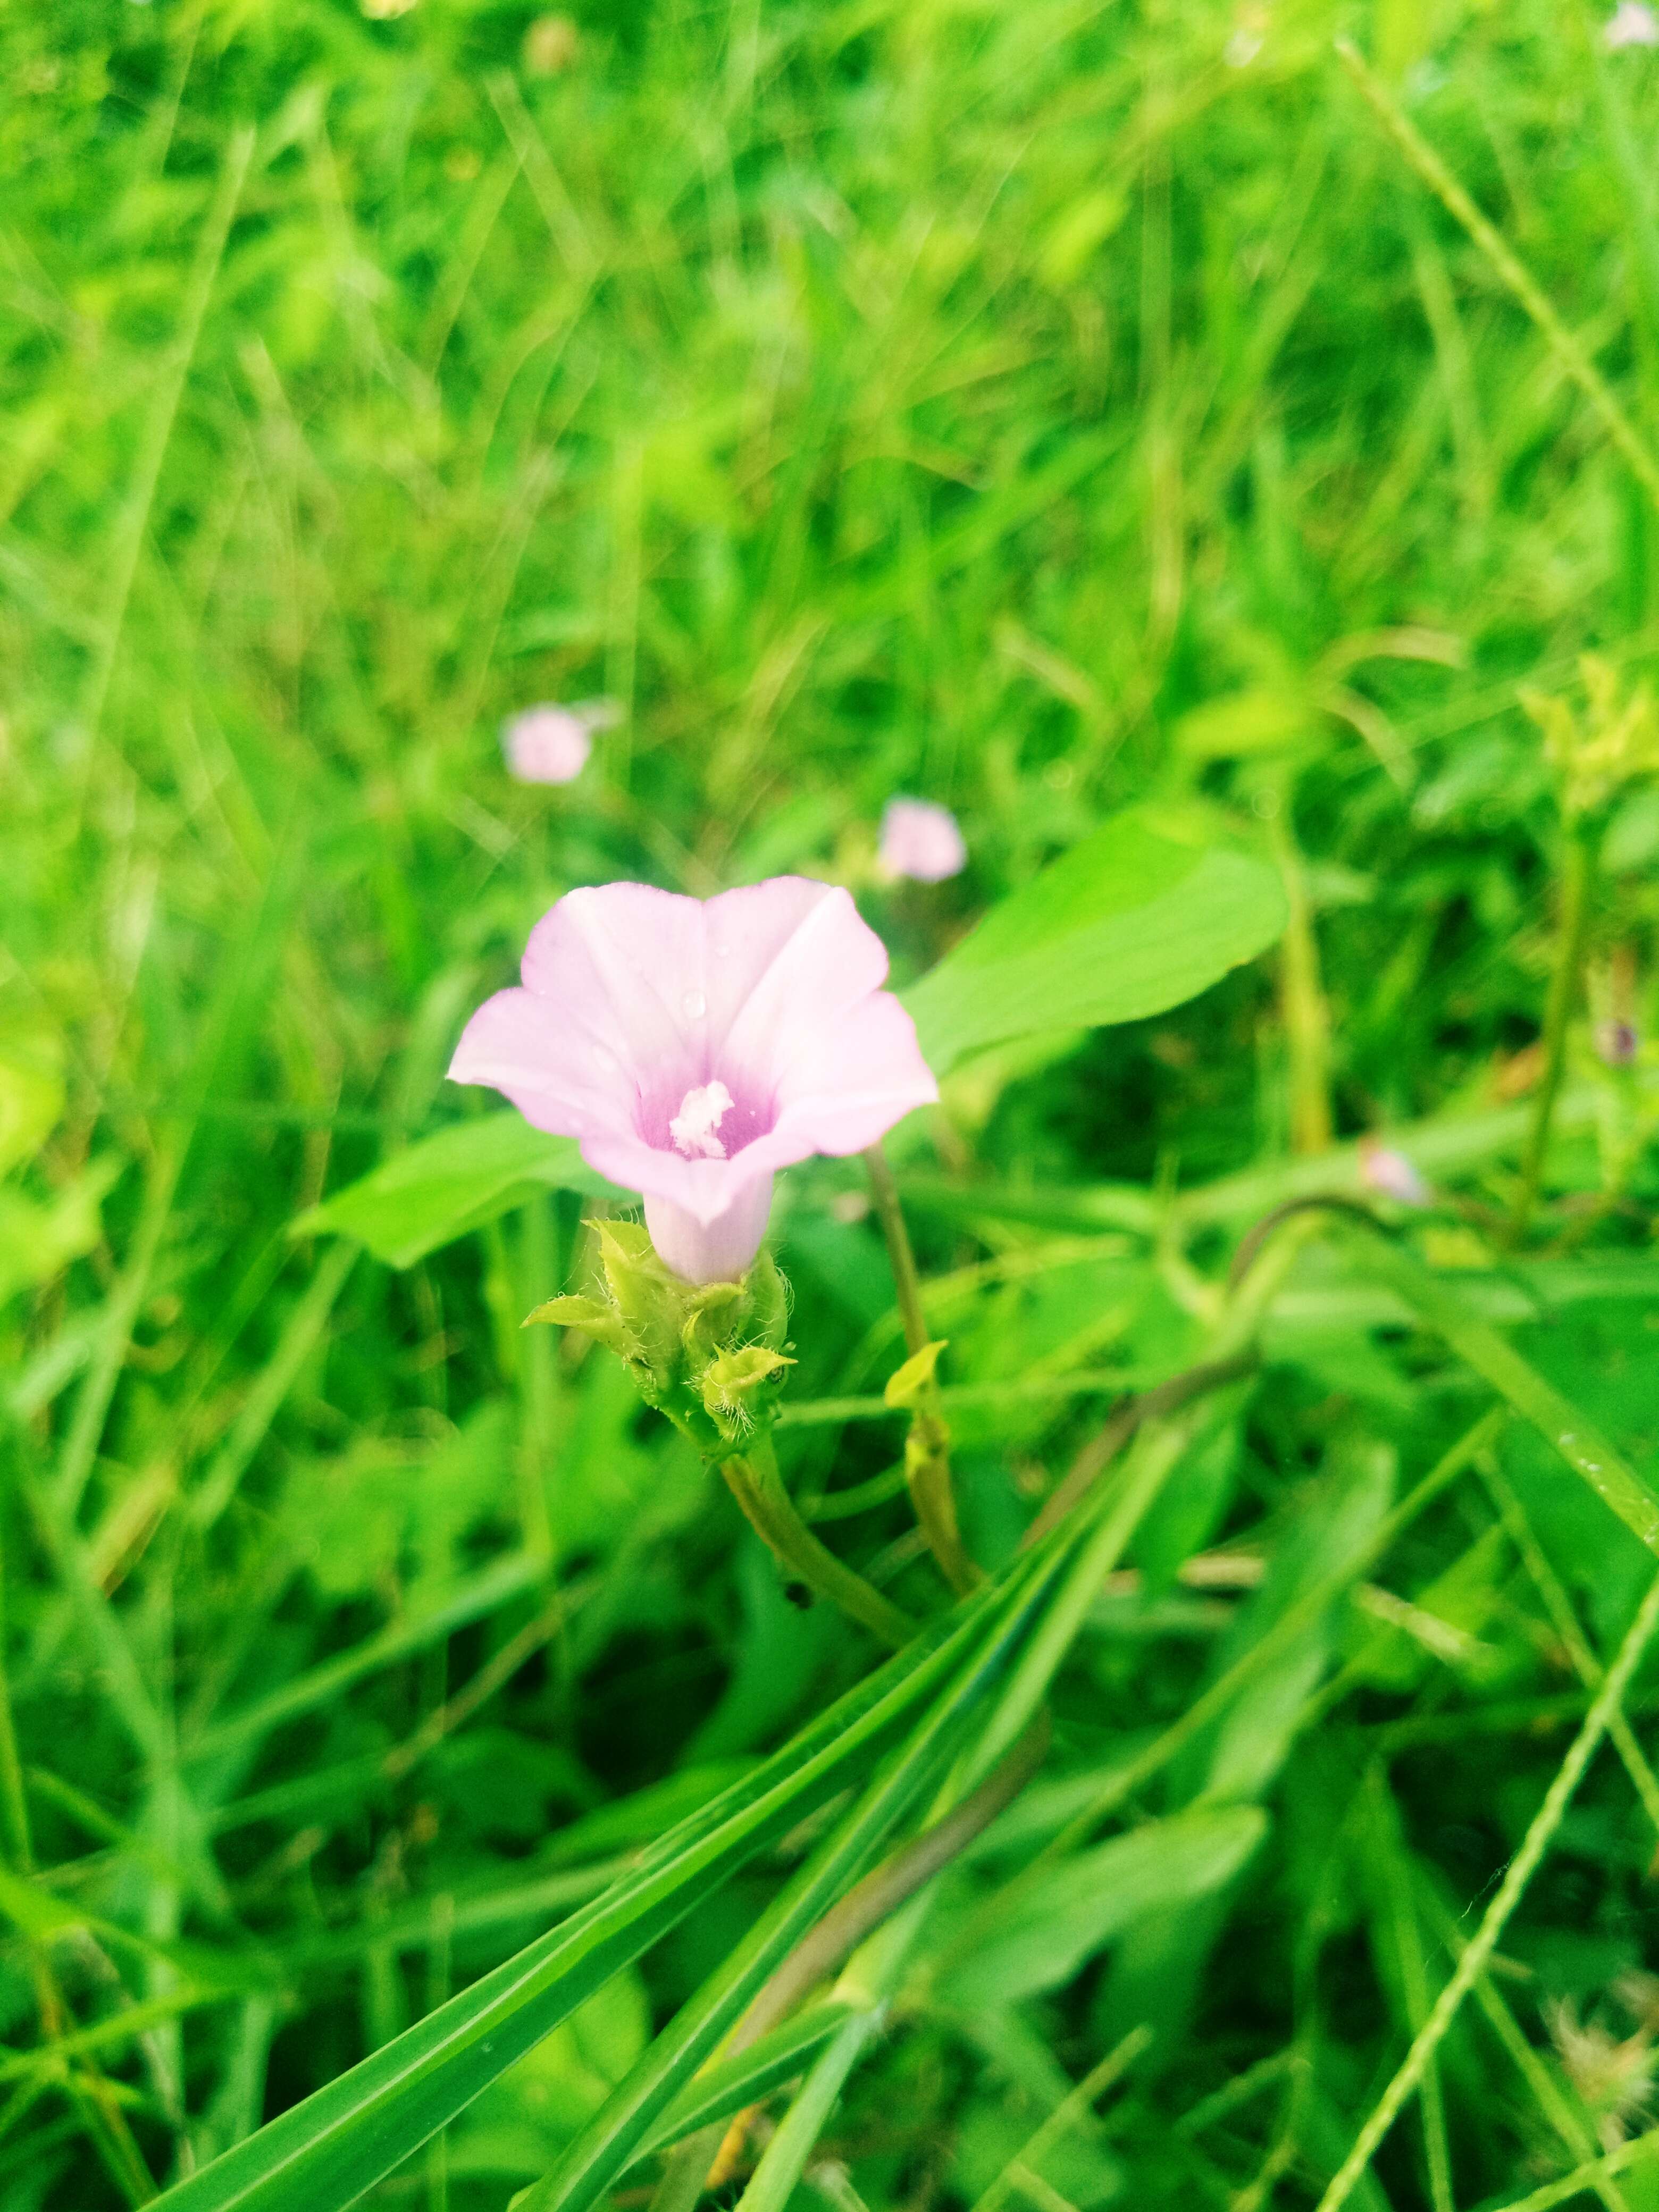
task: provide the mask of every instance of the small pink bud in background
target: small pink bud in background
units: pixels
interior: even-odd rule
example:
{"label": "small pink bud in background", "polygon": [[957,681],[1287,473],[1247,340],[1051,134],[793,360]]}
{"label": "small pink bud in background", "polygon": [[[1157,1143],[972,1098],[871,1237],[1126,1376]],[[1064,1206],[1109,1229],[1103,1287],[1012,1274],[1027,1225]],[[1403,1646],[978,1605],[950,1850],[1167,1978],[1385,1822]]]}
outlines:
{"label": "small pink bud in background", "polygon": [[1364,1143],[1360,1152],[1360,1176],[1363,1187],[1373,1195],[1391,1199],[1404,1206],[1417,1208],[1427,1207],[1432,1201],[1432,1193],[1413,1163],[1401,1152],[1377,1143]]}
{"label": "small pink bud in background", "polygon": [[502,727],[501,741],[507,769],[516,781],[560,785],[574,781],[585,769],[592,750],[592,732],[614,725],[621,712],[611,701],[592,701],[565,706],[543,702],[511,718]]}
{"label": "small pink bud in background", "polygon": [[1659,47],[1659,18],[1650,6],[1642,3],[1642,0],[1623,0],[1603,26],[1602,35],[1603,46],[1610,52],[1632,46]]}
{"label": "small pink bud in background", "polygon": [[1595,1049],[1605,1064],[1614,1068],[1628,1067],[1635,1062],[1639,1050],[1639,1036],[1634,1024],[1625,1019],[1610,1019],[1597,1025],[1595,1035]]}
{"label": "small pink bud in background", "polygon": [[843,1156],[867,1148],[912,1109],[938,1097],[908,1012],[884,988],[888,954],[843,889],[787,876],[702,900],[628,882],[572,891],[532,930],[522,964],[523,987],[496,993],[468,1022],[449,1072],[452,1079],[499,1089],[534,1127],[578,1139],[584,1159],[608,1179],[644,1194],[647,1226],[659,1255],[692,1283],[735,1279],[750,1267],[765,1231],[775,1170],[817,1153]]}
{"label": "small pink bud in background", "polygon": [[968,860],[967,848],[957,819],[949,809],[933,802],[897,796],[888,803],[882,818],[878,854],[879,865],[885,875],[927,883],[939,882],[961,872]]}

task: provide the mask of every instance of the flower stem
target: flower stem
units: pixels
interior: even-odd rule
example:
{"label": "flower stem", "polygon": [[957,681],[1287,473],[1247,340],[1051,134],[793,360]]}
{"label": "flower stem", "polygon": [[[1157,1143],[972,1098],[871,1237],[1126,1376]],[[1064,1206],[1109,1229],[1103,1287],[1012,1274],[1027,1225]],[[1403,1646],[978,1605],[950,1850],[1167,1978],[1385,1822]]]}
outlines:
{"label": "flower stem", "polygon": [[[945,1578],[959,1595],[977,1587],[982,1572],[963,1547],[957,1522],[949,1453],[950,1432],[942,1411],[937,1382],[929,1379],[913,1413],[905,1452],[906,1477],[919,1526]],[[887,1245],[908,1352],[914,1357],[931,1342],[921,1300],[921,1282],[890,1166],[878,1141],[864,1154],[876,1211]]]}
{"label": "flower stem", "polygon": [[830,1601],[895,1649],[903,1646],[915,1632],[915,1622],[830,1551],[802,1521],[783,1483],[769,1440],[763,1436],[746,1452],[721,1461],[720,1470],[743,1511],[787,1573]]}
{"label": "flower stem", "polygon": [[921,1303],[921,1282],[891,1170],[879,1141],[863,1154],[877,1214],[885,1239],[896,1285],[897,1305],[908,1354],[915,1355],[932,1340]]}
{"label": "flower stem", "polygon": [[1547,1003],[1543,1034],[1545,1063],[1523,1158],[1521,1183],[1510,1218],[1510,1242],[1518,1244],[1523,1239],[1541,1183],[1553,1115],[1564,1073],[1568,1029],[1580,988],[1596,856],[1596,836],[1593,827],[1580,820],[1566,823],[1556,958]]}

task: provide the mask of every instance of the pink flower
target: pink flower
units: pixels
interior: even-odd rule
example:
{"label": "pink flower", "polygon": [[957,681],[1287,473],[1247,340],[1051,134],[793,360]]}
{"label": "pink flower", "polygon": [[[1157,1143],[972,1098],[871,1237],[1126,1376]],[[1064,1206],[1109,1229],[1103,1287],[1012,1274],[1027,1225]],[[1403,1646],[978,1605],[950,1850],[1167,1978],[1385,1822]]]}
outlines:
{"label": "pink flower", "polygon": [[968,852],[959,825],[951,810],[933,802],[897,796],[888,803],[882,818],[878,857],[883,870],[889,875],[928,883],[939,882],[959,873],[967,864]]}
{"label": "pink flower", "polygon": [[620,714],[613,702],[595,700],[568,707],[548,703],[533,706],[509,720],[502,727],[501,741],[508,772],[520,781],[560,784],[574,781],[586,766],[592,750],[592,732],[615,724]]}
{"label": "pink flower", "polygon": [[1432,1204],[1432,1194],[1415,1165],[1401,1152],[1372,1141],[1362,1141],[1360,1152],[1360,1180],[1364,1188],[1372,1194],[1388,1198],[1409,1207],[1422,1208]]}
{"label": "pink flower", "polygon": [[787,876],[702,901],[628,882],[573,891],[559,902],[532,930],[522,965],[523,987],[495,994],[468,1023],[448,1073],[453,1079],[497,1087],[535,1127],[577,1139],[587,1164],[614,1182],[644,1194],[647,1226],[660,1257],[694,1283],[738,1278],[750,1264],[765,1230],[775,1170],[818,1152],[845,1156],[870,1146],[909,1110],[938,1097],[908,1014],[886,990],[887,952],[842,889]]}
{"label": "pink flower", "polygon": [[1612,1018],[1599,1024],[1595,1032],[1595,1048],[1603,1063],[1613,1067],[1626,1067],[1634,1064],[1639,1054],[1640,1037],[1634,1025],[1626,1019]]}
{"label": "pink flower", "polygon": [[1659,20],[1653,9],[1638,0],[1621,0],[1613,15],[1602,26],[1603,46],[1611,52],[1631,46],[1659,47]]}

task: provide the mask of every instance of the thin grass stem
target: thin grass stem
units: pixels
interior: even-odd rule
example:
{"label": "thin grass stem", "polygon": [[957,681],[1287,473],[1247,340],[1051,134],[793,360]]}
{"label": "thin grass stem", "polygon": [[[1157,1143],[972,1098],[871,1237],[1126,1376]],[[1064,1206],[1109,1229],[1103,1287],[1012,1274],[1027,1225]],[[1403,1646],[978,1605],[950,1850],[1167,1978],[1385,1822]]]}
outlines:
{"label": "thin grass stem", "polygon": [[1613,392],[1533,276],[1401,107],[1394,95],[1370,68],[1351,41],[1340,37],[1334,43],[1338,58],[1410,164],[1464,229],[1547,339],[1568,375],[1584,392],[1607,433],[1652,498],[1659,506],[1659,465],[1638,435]]}
{"label": "thin grass stem", "polygon": [[[943,1413],[937,1380],[930,1374],[919,1389],[912,1411],[905,1455],[906,1474],[916,1517],[940,1571],[951,1588],[962,1595],[982,1580],[981,1571],[963,1547],[959,1529],[950,1462],[950,1432]],[[908,1353],[913,1360],[926,1352],[932,1340],[924,1310],[921,1282],[894,1176],[879,1141],[863,1154],[875,1206],[888,1250]]]}
{"label": "thin grass stem", "polygon": [[1540,1194],[1557,1104],[1565,1072],[1569,1026],[1579,998],[1598,844],[1594,827],[1578,820],[1565,824],[1559,921],[1542,1035],[1544,1061],[1522,1158],[1521,1179],[1509,1219],[1510,1241],[1517,1246],[1523,1241]]}
{"label": "thin grass stem", "polygon": [[1316,2212],[1336,2212],[1347,2202],[1407,2098],[1413,2094],[1474,1982],[1486,1966],[1505,1926],[1535,1873],[1659,1624],[1659,1577],[1655,1577],[1607,1675],[1472,1940],[1423,2027],[1321,2198]]}

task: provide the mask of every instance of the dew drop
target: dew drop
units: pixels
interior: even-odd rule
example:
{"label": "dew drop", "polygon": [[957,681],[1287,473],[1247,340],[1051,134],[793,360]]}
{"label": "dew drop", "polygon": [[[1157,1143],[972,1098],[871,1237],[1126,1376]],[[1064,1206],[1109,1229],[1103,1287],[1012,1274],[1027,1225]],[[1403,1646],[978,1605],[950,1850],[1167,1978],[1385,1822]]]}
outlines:
{"label": "dew drop", "polygon": [[702,1018],[707,1012],[707,1001],[703,994],[696,991],[689,991],[683,996],[683,1010],[687,1019],[696,1020]]}

